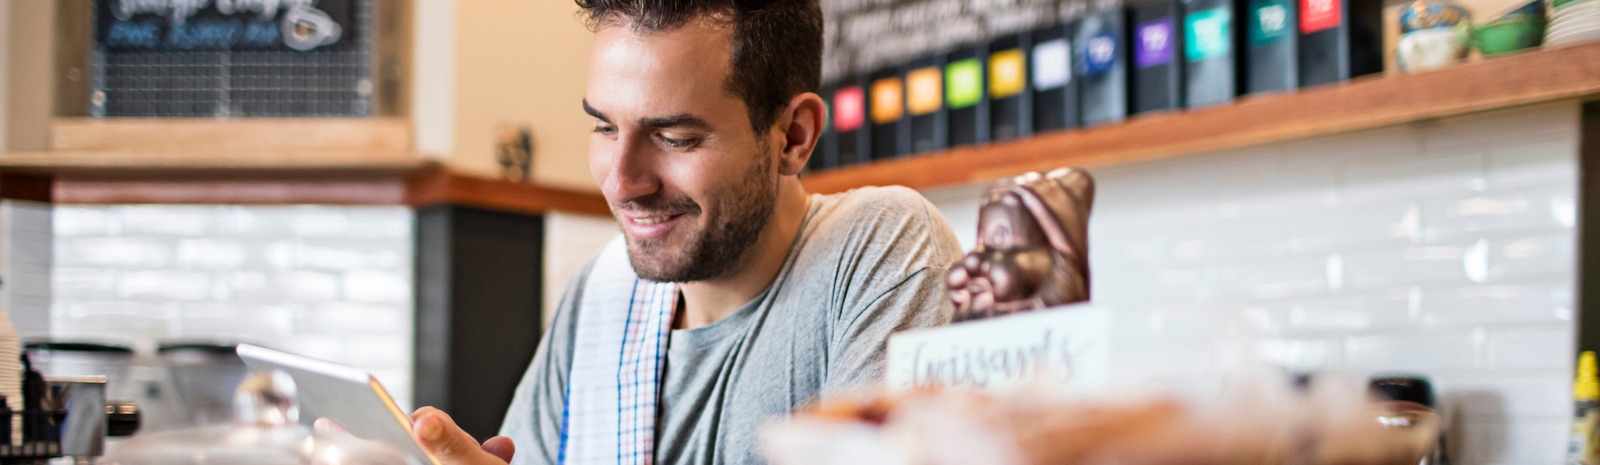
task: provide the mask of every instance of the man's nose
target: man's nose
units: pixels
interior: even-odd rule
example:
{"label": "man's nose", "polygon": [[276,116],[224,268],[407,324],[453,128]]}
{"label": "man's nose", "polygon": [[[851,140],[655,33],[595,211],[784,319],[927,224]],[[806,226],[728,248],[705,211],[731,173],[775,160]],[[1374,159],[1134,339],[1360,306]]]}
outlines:
{"label": "man's nose", "polygon": [[619,144],[614,148],[615,152],[608,155],[611,162],[601,185],[604,196],[613,202],[623,202],[658,192],[661,188],[660,178],[656,175],[653,160],[646,145],[631,141]]}

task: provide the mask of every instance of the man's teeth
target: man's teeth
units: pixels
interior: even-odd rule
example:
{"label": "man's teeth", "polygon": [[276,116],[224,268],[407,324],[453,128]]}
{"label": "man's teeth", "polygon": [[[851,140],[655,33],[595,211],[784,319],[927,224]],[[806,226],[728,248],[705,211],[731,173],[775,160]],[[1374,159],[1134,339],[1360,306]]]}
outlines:
{"label": "man's teeth", "polygon": [[669,220],[672,216],[663,216],[661,217],[638,217],[634,219],[635,223],[643,225],[651,225],[660,223]]}

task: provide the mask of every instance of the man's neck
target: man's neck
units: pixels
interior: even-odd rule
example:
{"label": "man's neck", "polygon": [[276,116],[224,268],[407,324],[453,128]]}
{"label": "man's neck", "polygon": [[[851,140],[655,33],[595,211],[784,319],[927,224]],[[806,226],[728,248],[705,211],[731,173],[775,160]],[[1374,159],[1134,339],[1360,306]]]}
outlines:
{"label": "man's neck", "polygon": [[673,323],[674,329],[692,329],[705,326],[722,319],[762,293],[772,284],[787,258],[795,238],[809,210],[811,200],[796,177],[785,177],[779,180],[779,192],[772,216],[758,238],[731,272],[724,277],[680,284],[683,305]]}

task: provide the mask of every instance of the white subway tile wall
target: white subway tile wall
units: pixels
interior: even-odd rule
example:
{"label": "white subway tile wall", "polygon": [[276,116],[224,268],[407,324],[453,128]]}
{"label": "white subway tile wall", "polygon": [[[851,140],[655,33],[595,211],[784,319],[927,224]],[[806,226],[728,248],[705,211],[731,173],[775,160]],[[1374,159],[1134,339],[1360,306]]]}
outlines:
{"label": "white subway tile wall", "polygon": [[[49,334],[49,307],[51,299],[52,235],[51,221],[52,211],[50,204],[24,201],[0,200],[0,281],[0,311],[7,312],[20,337]],[[94,280],[93,276],[76,276],[75,279],[79,286],[84,281]]]}
{"label": "white subway tile wall", "polygon": [[[46,335],[68,338],[107,338],[126,341],[147,349],[164,339],[201,338],[252,342],[359,367],[374,373],[404,408],[410,405],[413,327],[412,285],[413,212],[401,206],[214,206],[158,205],[57,205],[52,219],[45,208],[45,235],[39,247],[46,272],[44,301],[49,305]],[[34,265],[10,250],[11,258],[1,261],[12,268]],[[6,270],[6,289],[16,289],[11,284],[27,274]],[[12,245],[31,239],[8,225]],[[6,212],[41,214],[8,201]],[[50,256],[50,230],[53,224],[54,252]],[[7,297],[14,308],[22,296]]]}
{"label": "white subway tile wall", "polygon": [[[1570,383],[1575,347],[1576,224],[1579,106],[1560,103],[1093,171],[1099,184],[1089,235],[1094,300],[1132,314],[1112,337],[1148,343],[1149,350],[1121,355],[1118,366],[1139,376],[1179,376],[1216,367],[1217,353],[1251,342],[1257,358],[1296,370],[1335,370],[1360,374],[1401,371],[1427,374],[1434,380],[1453,432],[1452,456],[1462,465],[1560,462],[1572,407]],[[972,247],[980,185],[926,192],[953,225],[964,246]]]}

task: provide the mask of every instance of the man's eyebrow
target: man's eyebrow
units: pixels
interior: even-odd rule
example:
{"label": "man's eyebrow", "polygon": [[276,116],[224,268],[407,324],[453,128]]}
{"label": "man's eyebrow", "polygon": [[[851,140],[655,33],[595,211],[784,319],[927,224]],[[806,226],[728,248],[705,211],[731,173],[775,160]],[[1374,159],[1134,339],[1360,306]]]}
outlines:
{"label": "man's eyebrow", "polygon": [[[705,130],[709,130],[713,127],[706,120],[687,113],[681,113],[662,117],[651,117],[641,118],[639,124],[643,127],[655,129],[672,128],[687,128]],[[585,98],[582,102],[583,109],[588,115],[607,123],[611,123],[610,119],[602,112],[590,105]]]}
{"label": "man's eyebrow", "polygon": [[601,112],[594,108],[584,99],[582,102],[582,108],[587,114],[597,119],[610,124],[610,119]]}
{"label": "man's eyebrow", "polygon": [[709,130],[713,128],[706,120],[687,113],[681,113],[662,117],[651,117],[641,118],[639,124],[644,127],[657,129],[670,128],[686,128],[704,130]]}

